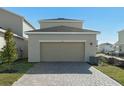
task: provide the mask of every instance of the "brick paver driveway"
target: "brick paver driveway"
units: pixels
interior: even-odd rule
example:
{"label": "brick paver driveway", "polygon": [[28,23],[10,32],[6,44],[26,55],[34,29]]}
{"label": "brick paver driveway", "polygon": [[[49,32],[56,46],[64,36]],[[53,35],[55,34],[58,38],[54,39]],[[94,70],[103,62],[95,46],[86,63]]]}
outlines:
{"label": "brick paver driveway", "polygon": [[115,81],[107,76],[86,63],[68,63],[64,62],[60,63],[55,62],[57,63],[39,63],[37,64],[28,71],[27,74],[23,75],[18,81],[13,84],[15,86],[23,85],[24,86],[34,86],[32,85],[39,86],[37,85],[46,86],[78,86],[110,86],[116,86],[121,85]]}

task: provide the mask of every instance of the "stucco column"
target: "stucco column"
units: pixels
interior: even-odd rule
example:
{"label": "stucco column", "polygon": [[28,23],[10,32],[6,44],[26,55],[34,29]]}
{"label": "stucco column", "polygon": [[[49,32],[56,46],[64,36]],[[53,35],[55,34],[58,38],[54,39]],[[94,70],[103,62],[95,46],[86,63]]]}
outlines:
{"label": "stucco column", "polygon": [[40,42],[31,40],[28,40],[31,42],[27,43],[29,44],[27,45],[31,47],[28,47],[28,58],[29,56],[28,61],[31,62],[40,62]]}
{"label": "stucco column", "polygon": [[88,48],[89,50],[87,42],[85,42],[85,62],[88,62],[89,60],[89,54],[88,56],[89,52],[88,54]]}
{"label": "stucco column", "polygon": [[85,45],[85,60],[86,62],[89,61],[89,57],[92,56],[96,56],[96,42],[92,43],[92,46],[90,43],[92,42],[86,42]]}

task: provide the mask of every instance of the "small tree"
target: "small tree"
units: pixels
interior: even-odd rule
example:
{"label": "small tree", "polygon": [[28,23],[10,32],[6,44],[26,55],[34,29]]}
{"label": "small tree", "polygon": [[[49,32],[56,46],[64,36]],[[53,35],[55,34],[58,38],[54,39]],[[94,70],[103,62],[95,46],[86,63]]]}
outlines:
{"label": "small tree", "polygon": [[10,66],[11,64],[11,63],[15,61],[17,58],[18,57],[16,47],[15,42],[13,38],[13,34],[10,29],[9,29],[5,32],[4,37],[6,44],[2,49],[1,55],[2,59],[2,61],[8,63]]}

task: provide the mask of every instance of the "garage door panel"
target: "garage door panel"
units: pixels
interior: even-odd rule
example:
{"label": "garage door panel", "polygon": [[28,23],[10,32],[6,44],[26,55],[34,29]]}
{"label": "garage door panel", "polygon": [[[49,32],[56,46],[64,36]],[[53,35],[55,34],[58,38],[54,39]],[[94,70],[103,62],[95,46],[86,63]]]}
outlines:
{"label": "garage door panel", "polygon": [[54,42],[56,43],[51,42],[53,43],[41,43],[41,56],[40,54],[41,58],[41,61],[52,61],[50,62],[57,61],[72,61],[70,62],[75,61],[83,61],[84,59],[84,43],[67,43],[69,42],[63,43]]}

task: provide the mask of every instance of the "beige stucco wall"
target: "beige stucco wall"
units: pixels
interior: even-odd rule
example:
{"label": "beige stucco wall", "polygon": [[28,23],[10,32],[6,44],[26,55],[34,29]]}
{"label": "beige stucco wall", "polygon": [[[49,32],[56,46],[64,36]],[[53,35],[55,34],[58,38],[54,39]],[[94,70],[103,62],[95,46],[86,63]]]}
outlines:
{"label": "beige stucco wall", "polygon": [[75,21],[77,22],[71,21],[41,21],[40,23],[40,27],[43,28],[51,27],[60,26],[67,26],[71,27],[82,28],[82,22],[80,21]]}
{"label": "beige stucco wall", "polygon": [[6,28],[6,29],[10,28],[12,31],[14,33],[21,36],[23,35],[22,32],[23,28],[22,27],[22,19],[19,17],[15,15],[12,15],[12,14],[5,11],[1,9],[0,10],[0,27]]}
{"label": "beige stucco wall", "polygon": [[21,39],[17,37],[14,37],[14,41],[15,39],[17,50],[20,58],[21,54],[20,49],[24,50],[22,52],[22,56],[23,58],[27,58],[28,56],[28,41],[24,39]]}
{"label": "beige stucco wall", "polygon": [[[50,35],[46,34],[48,35],[38,34],[40,35],[36,34],[38,35],[29,35],[28,48],[28,61],[31,62],[40,62],[40,41],[38,40],[82,40],[86,41],[85,44],[85,61],[89,61],[89,57],[91,56],[95,56],[96,54],[96,41],[97,43],[96,39],[96,35],[94,34],[83,34],[73,35],[75,34],[65,35],[67,34],[63,35],[59,34],[56,35],[52,34],[54,35]],[[93,44],[94,45],[90,45],[91,41]]]}

